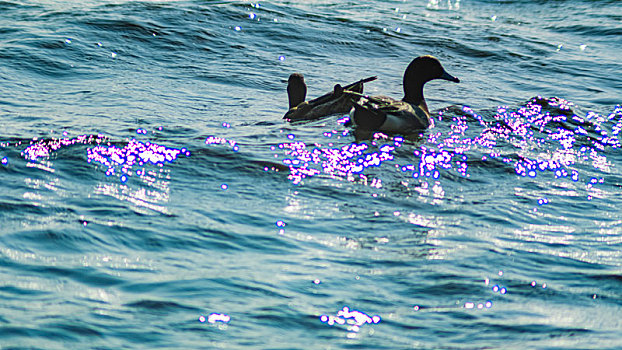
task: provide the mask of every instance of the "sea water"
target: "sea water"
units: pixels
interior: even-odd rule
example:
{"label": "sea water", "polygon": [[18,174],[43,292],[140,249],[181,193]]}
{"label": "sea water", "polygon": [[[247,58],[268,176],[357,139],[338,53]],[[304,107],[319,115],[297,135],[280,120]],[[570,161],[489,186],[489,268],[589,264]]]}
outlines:
{"label": "sea water", "polygon": [[[620,137],[622,126],[622,3],[618,1],[484,1],[480,0],[354,1],[51,1],[9,0],[0,3],[0,349],[215,349],[341,349],[622,348],[622,187]],[[311,98],[370,75],[379,79],[364,86],[366,93],[402,97],[402,71],[415,56],[432,54],[462,82],[430,81],[425,92],[435,126],[418,137],[377,134],[359,139],[342,114],[315,121],[290,123],[281,119],[287,108],[286,81],[290,72],[304,73]]]}

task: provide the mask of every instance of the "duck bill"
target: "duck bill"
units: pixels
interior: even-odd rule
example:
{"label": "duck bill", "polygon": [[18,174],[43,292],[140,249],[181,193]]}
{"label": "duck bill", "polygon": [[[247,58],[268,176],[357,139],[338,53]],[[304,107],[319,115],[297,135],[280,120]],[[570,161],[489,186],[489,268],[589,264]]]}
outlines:
{"label": "duck bill", "polygon": [[443,72],[443,73],[440,78],[441,79],[451,81],[457,83],[461,82],[460,81],[458,78],[453,76],[446,72]]}

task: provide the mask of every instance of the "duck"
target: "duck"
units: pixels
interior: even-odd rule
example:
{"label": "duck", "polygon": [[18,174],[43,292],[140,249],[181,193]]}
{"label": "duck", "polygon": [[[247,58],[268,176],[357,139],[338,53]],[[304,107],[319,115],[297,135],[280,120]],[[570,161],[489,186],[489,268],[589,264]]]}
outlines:
{"label": "duck", "polygon": [[400,100],[385,96],[369,96],[353,91],[343,90],[344,95],[350,96],[353,106],[350,115],[356,127],[365,130],[392,133],[409,133],[426,130],[431,124],[430,114],[423,93],[423,87],[429,80],[440,79],[460,83],[459,79],[447,73],[437,58],[427,55],[414,58],[406,69],[403,78],[404,97]]}
{"label": "duck", "polygon": [[366,78],[345,86],[338,84],[335,85],[333,91],[312,100],[305,101],[307,90],[307,86],[301,73],[293,73],[289,76],[287,89],[289,104],[289,109],[286,113],[283,118],[289,121],[312,120],[335,114],[348,114],[352,107],[352,102],[349,96],[344,95],[344,91],[348,91],[361,94],[365,83],[377,80],[376,76]]}

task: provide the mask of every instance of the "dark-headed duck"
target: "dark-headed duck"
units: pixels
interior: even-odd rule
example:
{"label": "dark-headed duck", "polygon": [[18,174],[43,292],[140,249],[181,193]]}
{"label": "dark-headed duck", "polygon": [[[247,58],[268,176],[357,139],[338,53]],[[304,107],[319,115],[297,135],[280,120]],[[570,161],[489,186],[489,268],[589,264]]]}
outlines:
{"label": "dark-headed duck", "polygon": [[335,85],[334,91],[328,93],[315,99],[309,101],[305,101],[307,90],[303,75],[299,73],[294,73],[289,76],[287,89],[289,101],[289,109],[283,118],[290,121],[311,120],[334,114],[346,114],[352,109],[352,102],[350,97],[343,94],[344,90],[351,91],[357,93],[363,93],[363,84],[377,79],[377,77],[370,77],[342,87],[339,84]]}
{"label": "dark-headed duck", "polygon": [[459,79],[447,73],[437,58],[430,56],[421,56],[414,59],[407,68],[404,74],[403,81],[404,96],[401,101],[385,96],[366,96],[356,92],[344,91],[344,94],[349,95],[354,103],[354,108],[351,113],[355,124],[359,127],[366,130],[381,131],[393,133],[407,133],[427,129],[430,125],[429,111],[423,95],[423,88],[426,82],[436,79],[442,79],[458,83]]}

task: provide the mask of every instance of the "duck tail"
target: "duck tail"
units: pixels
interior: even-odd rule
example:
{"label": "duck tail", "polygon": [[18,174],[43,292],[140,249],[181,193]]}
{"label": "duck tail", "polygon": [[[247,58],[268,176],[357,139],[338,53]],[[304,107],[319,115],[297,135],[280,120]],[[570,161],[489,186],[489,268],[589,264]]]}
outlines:
{"label": "duck tail", "polygon": [[371,77],[365,78],[360,80],[356,82],[345,86],[343,89],[361,93],[363,92],[364,85],[362,84],[373,81],[377,79],[377,76],[373,76]]}
{"label": "duck tail", "polygon": [[367,98],[368,96],[356,91],[353,91],[349,89],[345,88],[343,88],[343,92],[342,93],[347,96],[354,102],[358,101],[361,98]]}

